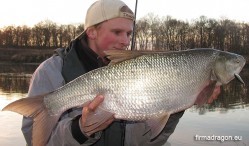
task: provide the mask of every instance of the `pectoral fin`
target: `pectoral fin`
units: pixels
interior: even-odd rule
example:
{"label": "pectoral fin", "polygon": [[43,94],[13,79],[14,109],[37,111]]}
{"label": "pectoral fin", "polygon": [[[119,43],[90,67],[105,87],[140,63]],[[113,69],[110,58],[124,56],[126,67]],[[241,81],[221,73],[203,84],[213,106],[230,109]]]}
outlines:
{"label": "pectoral fin", "polygon": [[145,133],[147,133],[151,131],[151,134],[150,139],[152,139],[159,135],[160,132],[162,131],[166,124],[170,116],[170,115],[171,114],[167,113],[162,116],[158,118],[152,119],[146,121],[146,124],[149,126],[150,130]]}
{"label": "pectoral fin", "polygon": [[199,105],[197,106],[199,107],[205,104],[211,96],[215,88],[217,82],[215,81],[213,81],[201,91],[197,97],[196,102],[195,100],[195,104]]}

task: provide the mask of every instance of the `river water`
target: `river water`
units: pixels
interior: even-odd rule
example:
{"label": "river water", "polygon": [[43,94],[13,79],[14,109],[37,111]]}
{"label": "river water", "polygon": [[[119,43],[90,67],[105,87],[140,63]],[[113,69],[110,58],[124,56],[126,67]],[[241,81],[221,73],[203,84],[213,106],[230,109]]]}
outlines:
{"label": "river water", "polygon": [[[247,91],[249,88],[249,68],[244,68],[240,74],[246,84],[245,86],[241,85],[238,81],[234,80],[227,85],[222,87],[222,92],[219,96],[218,99],[211,104],[200,108],[194,107],[187,110],[181,119],[175,131],[164,146],[208,146],[212,145],[217,146],[249,146],[249,95]],[[0,110],[9,103],[21,98],[26,97],[31,76],[37,65],[29,64],[0,64]],[[15,113],[6,111],[4,112],[0,111],[0,146],[24,146],[25,142],[20,129],[21,125],[22,116]]]}

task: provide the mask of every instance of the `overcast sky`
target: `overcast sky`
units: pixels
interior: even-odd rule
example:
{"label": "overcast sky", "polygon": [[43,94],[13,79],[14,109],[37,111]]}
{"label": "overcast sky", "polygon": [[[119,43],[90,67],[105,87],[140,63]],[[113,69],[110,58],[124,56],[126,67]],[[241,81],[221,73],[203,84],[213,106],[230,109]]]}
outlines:
{"label": "overcast sky", "polygon": [[[44,20],[48,19],[59,24],[63,24],[84,23],[84,20],[87,9],[95,0],[0,0],[0,27],[11,25],[25,25],[32,26],[37,23]],[[245,22],[249,22],[249,0],[152,0],[138,0],[137,20],[143,17],[149,13],[153,13],[161,17],[166,16],[170,16],[179,20],[188,21],[198,18],[202,15],[212,18],[219,19],[223,17],[236,21]],[[135,8],[135,0],[123,0],[133,11]]]}

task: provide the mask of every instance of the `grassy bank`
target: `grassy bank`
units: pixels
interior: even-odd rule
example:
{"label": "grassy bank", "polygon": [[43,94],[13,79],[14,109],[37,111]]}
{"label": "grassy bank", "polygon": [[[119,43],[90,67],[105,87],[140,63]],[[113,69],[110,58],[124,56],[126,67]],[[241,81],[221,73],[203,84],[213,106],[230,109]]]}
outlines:
{"label": "grassy bank", "polygon": [[4,62],[19,63],[40,63],[51,56],[53,53],[54,49],[34,49],[16,48],[0,48],[0,62]]}

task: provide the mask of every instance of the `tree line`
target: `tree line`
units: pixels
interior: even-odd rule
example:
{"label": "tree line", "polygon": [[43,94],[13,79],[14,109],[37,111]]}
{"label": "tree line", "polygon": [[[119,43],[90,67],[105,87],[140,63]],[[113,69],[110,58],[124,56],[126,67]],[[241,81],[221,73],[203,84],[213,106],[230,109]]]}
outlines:
{"label": "tree line", "polygon": [[[225,18],[217,20],[203,16],[189,22],[175,19],[170,16],[160,17],[151,13],[136,21],[135,38],[135,49],[139,50],[180,50],[192,48],[214,48],[222,50],[243,53],[243,54],[248,53],[249,43],[249,23],[237,22]],[[8,26],[0,29],[0,47],[22,47],[45,48],[49,48],[66,47],[70,42],[73,39],[84,30],[84,24],[74,25],[71,24],[67,25],[59,25],[49,20],[45,20],[36,24],[32,27],[25,26]]]}
{"label": "tree line", "polygon": [[38,23],[32,27],[29,27],[25,25],[21,26],[8,26],[1,29],[0,30],[0,46],[3,47],[15,47],[36,48],[51,48],[66,47],[70,42],[70,41],[74,38],[84,30],[84,26],[83,24],[77,25],[70,24],[66,25],[59,25],[55,23],[50,20],[46,20]]}

